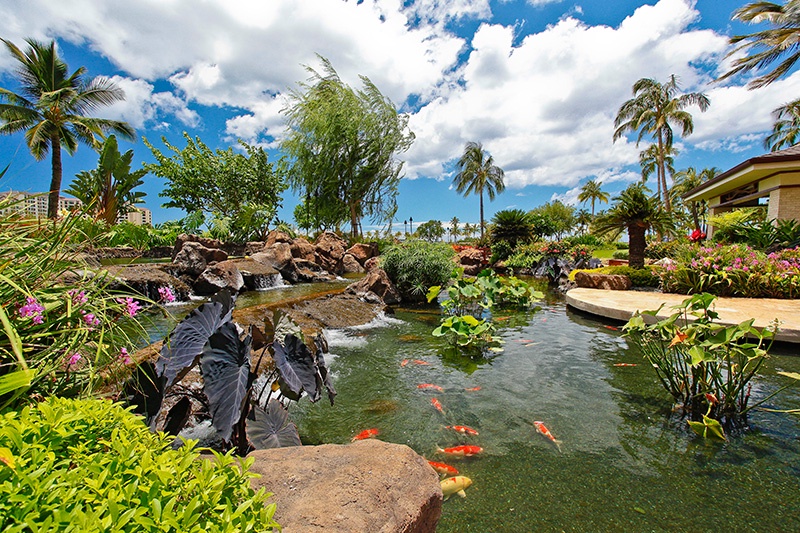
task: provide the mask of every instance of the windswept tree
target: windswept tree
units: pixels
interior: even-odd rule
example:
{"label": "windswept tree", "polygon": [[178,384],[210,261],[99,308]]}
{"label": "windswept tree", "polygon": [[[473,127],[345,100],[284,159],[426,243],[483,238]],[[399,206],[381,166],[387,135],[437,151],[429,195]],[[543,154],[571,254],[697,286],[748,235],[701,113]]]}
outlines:
{"label": "windswept tree", "polygon": [[47,44],[31,39],[26,40],[28,47],[25,52],[9,41],[1,39],[17,62],[16,78],[19,84],[18,93],[0,87],[0,133],[11,134],[24,131],[28,148],[35,159],[40,161],[50,153],[51,157],[52,175],[48,199],[48,218],[57,217],[58,202],[62,181],[62,148],[70,155],[74,154],[80,142],[99,150],[100,140],[111,131],[131,140],[134,136],[134,131],[126,122],[90,117],[97,109],[125,99],[123,90],[106,77],[97,77],[87,81],[85,67],[81,67],[69,75],[67,64],[58,56],[54,40]]}
{"label": "windswept tree", "polygon": [[453,180],[457,192],[465,196],[472,194],[478,194],[480,199],[480,230],[481,240],[483,240],[485,228],[483,195],[485,191],[491,201],[499,194],[505,190],[504,177],[504,171],[499,167],[495,165],[493,157],[484,150],[480,142],[468,142],[465,146],[464,152],[457,164],[458,171]]}
{"label": "windswept tree", "polygon": [[671,215],[664,210],[657,197],[648,195],[648,191],[642,183],[634,183],[622,191],[618,196],[613,198],[613,204],[607,211],[596,218],[592,226],[592,233],[598,236],[611,236],[614,240],[624,231],[628,231],[629,241],[629,265],[634,268],[640,269],[644,267],[644,253],[646,246],[646,232],[652,230],[664,235],[674,234],[674,226]]}
{"label": "windswept tree", "polygon": [[[659,153],[657,144],[651,144],[639,154],[639,162],[641,169],[642,183],[646,183],[650,176],[657,174],[659,161]],[[678,150],[673,147],[669,147],[665,152],[663,156],[664,167],[667,174],[671,176],[675,173],[674,162],[674,156],[678,155]],[[657,185],[657,197],[662,198],[660,181]]]}
{"label": "windswept tree", "polygon": [[800,141],[800,100],[796,100],[773,110],[773,116],[775,120],[771,134],[766,137],[764,143],[765,147],[771,151],[776,151],[793,146]]}
{"label": "windswept tree", "polygon": [[610,197],[609,194],[601,190],[602,183],[598,182],[595,180],[590,180],[581,187],[578,197],[578,201],[582,203],[589,201],[591,205],[591,215],[594,216],[595,212],[595,202],[599,201],[604,203],[608,203]]}
{"label": "windswept tree", "polygon": [[403,165],[395,156],[408,150],[415,137],[407,127],[409,116],[398,113],[392,102],[365,76],[360,77],[363,88],[357,91],[343,82],[327,59],[321,58],[322,73],[306,66],[310,79],[290,94],[290,106],[283,110],[287,119],[288,132],[281,149],[291,157],[288,176],[291,185],[310,207],[328,204],[328,210],[346,213],[351,227],[351,236],[356,237],[361,232],[361,218],[368,217],[376,221],[387,220],[395,213],[397,190]]}
{"label": "windswept tree", "polygon": [[90,171],[83,171],[79,173],[65,192],[77,198],[94,213],[95,220],[102,220],[110,226],[115,224],[120,215],[125,215],[137,204],[143,203],[144,192],[133,190],[144,184],[142,179],[148,170],[142,169],[131,172],[133,150],[129,150],[121,155],[115,135],[110,135],[103,144],[97,168]]}
{"label": "windswept tree", "polygon": [[718,167],[706,168],[699,172],[693,167],[689,167],[674,174],[674,185],[670,192],[674,205],[683,209],[676,210],[679,214],[682,210],[688,218],[691,225],[692,230],[704,231],[707,211],[707,204],[705,200],[694,201],[690,202],[684,202],[682,196],[709,180],[714,178],[719,172]]}
{"label": "windswept tree", "polygon": [[450,222],[450,226],[449,231],[452,241],[457,242],[459,234],[461,236],[461,231],[459,227],[460,222],[457,216],[454,216]]}
{"label": "windswept tree", "polygon": [[677,77],[673,75],[663,84],[653,79],[645,78],[638,80],[633,86],[633,98],[623,103],[619,110],[614,123],[616,128],[613,135],[614,142],[629,132],[638,132],[636,146],[647,135],[653,138],[656,146],[657,177],[666,212],[671,212],[671,207],[666,178],[666,165],[665,160],[673,143],[673,125],[680,127],[682,138],[693,133],[693,122],[691,114],[684,109],[695,104],[703,113],[711,103],[705,94],[695,92],[683,94],[679,94],[680,89]]}

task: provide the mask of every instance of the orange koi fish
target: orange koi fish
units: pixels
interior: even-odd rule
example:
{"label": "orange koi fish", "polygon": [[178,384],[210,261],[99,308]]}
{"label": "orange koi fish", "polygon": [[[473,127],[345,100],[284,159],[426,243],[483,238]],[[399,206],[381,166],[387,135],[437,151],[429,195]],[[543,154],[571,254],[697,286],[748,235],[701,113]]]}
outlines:
{"label": "orange koi fish", "polygon": [[449,455],[463,457],[470,457],[477,454],[483,452],[483,448],[479,446],[473,445],[462,445],[459,446],[441,449],[442,448],[437,448],[437,452]]}
{"label": "orange koi fish", "polygon": [[417,359],[415,359],[410,362],[413,362],[414,364],[421,365],[429,366],[431,364],[423,360]]}
{"label": "orange koi fish", "polygon": [[437,398],[431,398],[431,403],[440,413],[444,414],[444,411],[442,405]]}
{"label": "orange koi fish", "polygon": [[516,342],[522,343],[526,344],[534,342],[533,340],[529,339],[517,339]]}
{"label": "orange koi fish", "polygon": [[362,440],[372,438],[379,434],[379,430],[375,428],[371,428],[363,431],[351,439],[351,442],[354,442],[358,440]]}
{"label": "orange koi fish", "polygon": [[543,422],[539,421],[534,421],[533,423],[539,433],[546,437],[556,445],[560,453],[561,451],[560,446],[561,442],[555,438],[549,430],[544,424]]}
{"label": "orange koi fish", "polygon": [[473,392],[478,391],[480,391],[482,387],[480,386],[475,386],[477,387],[465,388],[465,391]]}
{"label": "orange koi fish", "polygon": [[636,367],[637,365],[638,364],[630,363],[616,363],[612,365],[615,367]]}
{"label": "orange koi fish", "polygon": [[452,426],[445,426],[446,429],[450,429],[465,435],[478,436],[479,432],[469,427],[461,425],[454,425]]}
{"label": "orange koi fish", "polygon": [[430,389],[435,390],[441,392],[445,389],[441,388],[443,387],[433,384],[427,383],[417,385],[418,390],[419,389]]}
{"label": "orange koi fish", "polygon": [[407,359],[405,359],[401,361],[400,365],[401,367],[405,367],[409,362],[409,360]]}
{"label": "orange koi fish", "polygon": [[604,325],[603,327],[610,330],[614,331],[618,331],[620,329],[614,326],[608,325]]}
{"label": "orange koi fish", "polygon": [[454,476],[458,474],[458,470],[454,467],[440,462],[431,461],[427,461],[432,468],[440,474],[445,475]]}

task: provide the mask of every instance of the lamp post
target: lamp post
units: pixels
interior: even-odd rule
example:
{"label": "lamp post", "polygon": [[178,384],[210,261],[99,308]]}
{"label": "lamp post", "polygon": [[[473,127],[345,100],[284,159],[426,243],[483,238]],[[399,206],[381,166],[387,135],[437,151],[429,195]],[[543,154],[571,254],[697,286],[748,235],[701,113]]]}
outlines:
{"label": "lamp post", "polygon": [[408,228],[407,227],[408,221],[406,220],[404,220],[404,233],[407,237],[408,232]]}
{"label": "lamp post", "polygon": [[413,236],[413,217],[409,217],[410,232]]}

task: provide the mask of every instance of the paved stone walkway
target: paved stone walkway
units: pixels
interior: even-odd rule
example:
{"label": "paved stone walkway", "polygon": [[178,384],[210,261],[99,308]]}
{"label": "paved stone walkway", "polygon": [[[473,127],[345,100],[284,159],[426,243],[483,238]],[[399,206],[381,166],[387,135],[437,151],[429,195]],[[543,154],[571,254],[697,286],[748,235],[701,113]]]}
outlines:
{"label": "paved stone walkway", "polygon": [[[671,307],[679,304],[686,299],[687,295],[669,294],[656,292],[622,291],[582,288],[576,288],[567,292],[566,299],[568,305],[582,311],[612,319],[626,321],[638,310],[657,310],[661,304],[665,304],[658,316],[659,319],[666,318],[675,311]],[[800,300],[741,298],[720,298],[715,301],[715,309],[719,314],[719,322],[726,325],[737,324],[755,317],[754,327],[763,328],[776,318],[782,322],[776,340],[800,344]]]}

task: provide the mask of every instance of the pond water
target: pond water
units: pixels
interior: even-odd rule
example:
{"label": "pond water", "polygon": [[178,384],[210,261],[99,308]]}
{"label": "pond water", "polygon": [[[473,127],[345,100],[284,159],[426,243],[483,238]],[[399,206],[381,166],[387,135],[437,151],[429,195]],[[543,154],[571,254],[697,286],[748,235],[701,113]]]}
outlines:
{"label": "pond water", "polygon": [[[334,407],[323,401],[311,405],[306,399],[289,407],[305,444],[345,443],[365,428],[377,428],[383,441],[406,444],[427,458],[450,463],[474,481],[465,499],[455,497],[445,502],[438,532],[621,531],[800,531],[800,416],[758,411],[749,416],[750,429],[726,443],[703,441],[688,430],[685,420],[671,412],[671,401],[639,354],[611,324],[568,311],[561,296],[550,294],[537,312],[502,314],[499,323],[505,351],[489,360],[475,360],[448,351],[444,343],[430,335],[439,318],[430,310],[404,309],[367,327],[328,332],[332,355],[328,359],[338,393]],[[790,381],[775,371],[800,371],[796,348],[784,346],[770,358],[754,387],[753,396],[760,398]],[[470,459],[454,460],[438,455],[435,449],[464,443],[480,445],[485,452]],[[772,408],[800,408],[800,390],[792,388],[769,402]],[[536,431],[533,421],[542,421],[562,443],[560,450]],[[477,429],[480,435],[466,438],[444,427],[459,424]],[[433,393],[416,386],[428,382],[444,389]],[[443,404],[443,415],[431,406],[433,396]],[[410,362],[402,366],[403,359],[425,361],[425,365]],[[616,367],[614,363],[632,363],[638,366]]]}

